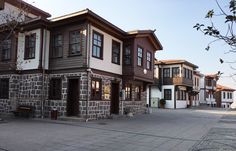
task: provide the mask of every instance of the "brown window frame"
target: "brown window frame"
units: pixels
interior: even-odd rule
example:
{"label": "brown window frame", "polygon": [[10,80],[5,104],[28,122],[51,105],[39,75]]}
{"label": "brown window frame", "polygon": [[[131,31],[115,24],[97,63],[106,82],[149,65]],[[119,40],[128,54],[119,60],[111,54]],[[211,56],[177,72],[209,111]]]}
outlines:
{"label": "brown window frame", "polygon": [[[59,33],[58,34],[54,34],[52,37],[52,47],[51,58],[61,58],[63,55],[63,47],[64,43],[63,45],[64,39],[63,34]],[[61,36],[61,39],[58,38],[58,36]]]}
{"label": "brown window frame", "polygon": [[24,58],[25,60],[29,59],[33,59],[35,58],[36,44],[36,33],[32,33],[34,34],[26,35],[25,38],[25,47]]}
{"label": "brown window frame", "polygon": [[[92,46],[92,57],[103,60],[103,50],[104,36],[100,33],[96,31],[93,31]],[[100,50],[99,55],[99,57],[97,51],[98,49]],[[95,35],[97,35],[97,39],[95,39]],[[99,36],[100,38],[100,39],[98,38]],[[100,46],[99,44],[100,42]],[[95,49],[96,47],[96,51]]]}
{"label": "brown window frame", "polygon": [[[74,31],[70,31],[69,34],[69,56],[75,56],[82,55],[82,37],[83,39],[82,35],[81,30],[72,30]],[[79,33],[79,35],[77,36],[80,36],[76,38],[80,39],[78,41],[74,40],[73,39],[72,34],[75,33]],[[77,49],[73,50],[72,49],[74,45],[79,45],[75,48],[78,48],[78,51]]]}
{"label": "brown window frame", "polygon": [[[170,68],[163,68],[163,78],[170,78]],[[166,72],[167,71],[169,72]]]}
{"label": "brown window frame", "polygon": [[170,89],[164,89],[164,99],[167,100],[172,100],[172,90]]}
{"label": "brown window frame", "polygon": [[[120,42],[113,40],[112,41],[112,63],[119,65],[120,65],[120,61],[121,59],[120,58],[121,44]],[[115,58],[117,57],[117,62]]]}
{"label": "brown window frame", "polygon": [[6,39],[8,40],[3,40],[2,43],[2,61],[7,61],[11,59],[11,55],[12,41],[11,39]]}
{"label": "brown window frame", "polygon": [[141,86],[135,86],[135,92],[134,90],[135,94],[134,96],[135,100],[136,101],[140,101],[141,99]]}
{"label": "brown window frame", "polygon": [[[142,47],[138,46],[137,51],[137,66],[142,67],[143,65],[143,55],[144,49]],[[138,63],[142,62],[141,63],[141,64]],[[139,51],[142,50],[141,52]]]}
{"label": "brown window frame", "polygon": [[124,55],[123,59],[124,65],[132,65],[132,56],[131,58],[132,55],[131,46],[129,45],[125,47],[124,51]]}
{"label": "brown window frame", "polygon": [[172,75],[173,79],[175,77],[180,77],[180,68],[178,67],[172,67]]}
{"label": "brown window frame", "polygon": [[9,78],[3,78],[1,79],[0,80],[0,99],[9,99]]}
{"label": "brown window frame", "polygon": [[54,100],[61,100],[62,96],[61,98],[62,94],[62,79],[60,78],[51,78],[49,82],[49,99]]}
{"label": "brown window frame", "polygon": [[[92,77],[91,84],[91,97],[90,95],[91,99],[92,100],[101,100],[102,98],[102,80],[101,79],[93,78]],[[99,84],[98,92],[96,94],[97,89],[96,91],[97,81]],[[94,88],[93,86],[93,82],[95,82]]]}
{"label": "brown window frame", "polygon": [[152,53],[148,51],[146,52],[146,56],[147,62],[146,63],[146,67],[148,70],[152,70]]}
{"label": "brown window frame", "polygon": [[126,101],[130,101],[132,98],[132,85],[130,84],[126,84],[125,87],[125,99]]}

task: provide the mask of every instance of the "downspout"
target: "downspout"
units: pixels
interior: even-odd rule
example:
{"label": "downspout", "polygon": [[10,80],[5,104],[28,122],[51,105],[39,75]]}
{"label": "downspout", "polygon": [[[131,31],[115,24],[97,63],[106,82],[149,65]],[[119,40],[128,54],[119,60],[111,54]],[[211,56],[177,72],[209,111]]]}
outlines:
{"label": "downspout", "polygon": [[41,118],[44,118],[44,96],[43,98],[44,94],[44,75],[43,62],[42,64],[43,58],[44,43],[44,33],[42,28],[40,29],[41,37],[41,50],[40,48],[41,52],[40,51],[41,55],[40,62],[40,67],[42,70],[42,81],[41,96]]}
{"label": "downspout", "polygon": [[88,111],[89,95],[89,83],[90,85],[89,80],[91,71],[90,64],[90,44],[91,30],[91,26],[88,22],[87,31],[87,93],[86,108],[86,123],[88,120]]}

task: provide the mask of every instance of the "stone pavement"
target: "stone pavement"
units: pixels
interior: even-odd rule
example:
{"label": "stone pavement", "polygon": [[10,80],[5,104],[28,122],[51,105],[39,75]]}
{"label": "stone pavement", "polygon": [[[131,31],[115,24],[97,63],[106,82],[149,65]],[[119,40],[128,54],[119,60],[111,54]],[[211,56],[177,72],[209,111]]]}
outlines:
{"label": "stone pavement", "polygon": [[[112,120],[105,120],[91,121],[87,123],[81,122],[58,121],[34,119],[10,119],[0,122],[0,151],[82,151],[185,151],[206,149],[205,145],[211,150],[209,146],[218,145],[218,150],[228,143],[231,148],[225,148],[229,150],[232,149],[235,133],[236,123],[232,122],[235,114],[236,117],[236,112],[223,110],[189,109],[178,110],[158,109],[151,114],[137,115],[131,118],[120,118]],[[226,138],[221,144],[207,141],[209,140],[221,138],[222,137],[217,135],[220,134],[227,134]]]}

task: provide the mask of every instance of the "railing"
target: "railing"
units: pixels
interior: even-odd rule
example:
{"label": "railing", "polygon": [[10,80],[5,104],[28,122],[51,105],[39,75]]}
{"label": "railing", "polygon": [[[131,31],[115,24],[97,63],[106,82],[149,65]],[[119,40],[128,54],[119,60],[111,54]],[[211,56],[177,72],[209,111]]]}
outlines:
{"label": "railing", "polygon": [[182,77],[176,77],[172,78],[163,78],[163,84],[166,85],[184,85],[192,87],[193,85],[193,80],[184,78]]}

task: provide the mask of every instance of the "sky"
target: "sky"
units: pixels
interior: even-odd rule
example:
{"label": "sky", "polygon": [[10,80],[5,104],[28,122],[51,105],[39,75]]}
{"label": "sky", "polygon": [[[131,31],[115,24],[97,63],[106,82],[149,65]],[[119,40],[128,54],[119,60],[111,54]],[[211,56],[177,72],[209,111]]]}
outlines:
{"label": "sky", "polygon": [[[173,59],[184,59],[200,67],[197,69],[204,74],[213,74],[219,71],[224,73],[218,82],[220,84],[228,86],[236,89],[236,82],[230,76],[231,74],[236,73],[230,66],[235,67],[236,69],[236,65],[227,63],[221,64],[220,65],[219,58],[229,61],[235,61],[235,53],[226,53],[229,49],[225,43],[221,42],[214,43],[211,47],[210,51],[206,51],[205,49],[209,42],[213,40],[212,38],[205,36],[200,32],[196,31],[193,27],[196,23],[209,23],[205,16],[209,10],[213,9],[216,13],[220,12],[216,4],[215,0],[139,0],[66,0],[24,0],[27,2],[51,14],[52,18],[82,10],[88,8],[97,14],[125,31],[140,29],[140,30],[147,29],[156,29],[155,35],[156,34],[163,47],[163,50],[156,53],[156,57],[158,60]],[[217,26],[221,29],[225,29],[224,19],[216,19],[215,21]],[[227,9],[227,0],[220,0],[222,8]]]}

